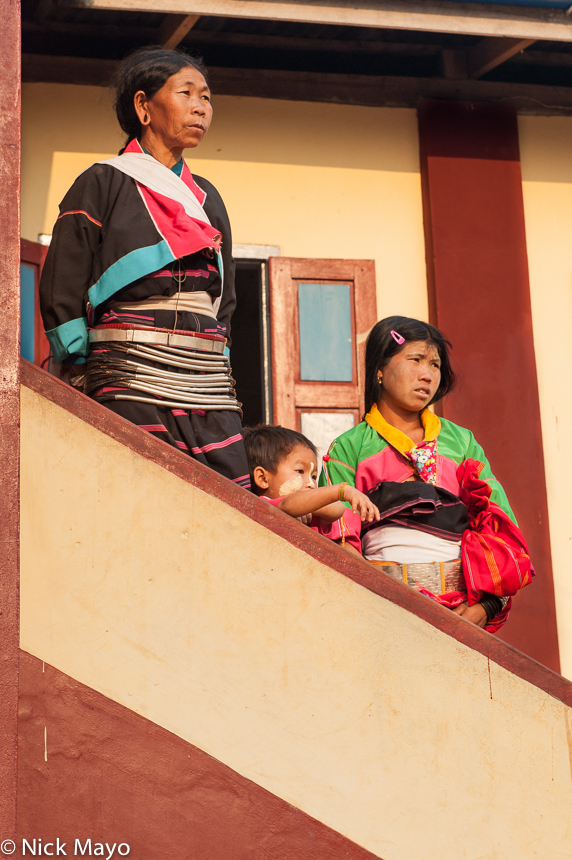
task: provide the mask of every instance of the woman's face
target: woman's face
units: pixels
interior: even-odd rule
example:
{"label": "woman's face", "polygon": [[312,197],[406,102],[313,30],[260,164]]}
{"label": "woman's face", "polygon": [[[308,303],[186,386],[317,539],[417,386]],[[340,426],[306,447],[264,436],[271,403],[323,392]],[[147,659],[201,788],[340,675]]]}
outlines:
{"label": "woman's face", "polygon": [[193,67],[186,67],[169,78],[160,90],[149,100],[141,90],[134,96],[134,103],[143,130],[148,129],[169,149],[179,149],[194,148],[201,142],[211,123],[213,110],[210,91],[201,72]]}
{"label": "woman's face", "polygon": [[439,386],[441,378],[441,363],[438,352],[434,345],[424,341],[408,342],[384,367],[379,369],[377,375],[381,381],[379,402],[385,402],[393,408],[414,412],[418,412],[426,407],[432,400]]}

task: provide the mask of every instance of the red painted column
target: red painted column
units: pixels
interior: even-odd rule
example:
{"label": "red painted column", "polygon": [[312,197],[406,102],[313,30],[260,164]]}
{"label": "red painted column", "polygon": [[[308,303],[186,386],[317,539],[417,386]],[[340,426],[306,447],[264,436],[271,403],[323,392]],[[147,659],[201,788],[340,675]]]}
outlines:
{"label": "red painted column", "polygon": [[513,106],[483,103],[463,103],[431,100],[420,105],[419,124],[427,264],[431,320],[449,337],[461,379],[458,389],[443,404],[443,416],[471,429],[489,457],[493,471],[505,488],[530,549],[538,577],[515,598],[513,611],[501,638],[558,672],[559,662],[539,399],[533,338],[517,120]]}
{"label": "red painted column", "polygon": [[19,205],[20,171],[20,8],[18,0],[0,0],[0,22],[2,29],[2,61],[0,65],[0,231],[0,290],[2,311],[0,315],[0,460],[2,464],[0,494],[0,814],[0,842],[15,838],[16,826],[17,746],[17,723],[19,648],[19,489],[19,307],[20,303],[19,266],[20,232]]}

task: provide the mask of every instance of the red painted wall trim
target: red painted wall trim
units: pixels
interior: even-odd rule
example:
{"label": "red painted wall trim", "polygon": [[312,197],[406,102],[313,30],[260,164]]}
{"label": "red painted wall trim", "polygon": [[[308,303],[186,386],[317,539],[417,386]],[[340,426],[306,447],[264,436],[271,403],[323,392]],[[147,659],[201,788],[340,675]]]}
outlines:
{"label": "red painted wall trim", "polygon": [[14,838],[16,821],[17,725],[19,646],[19,346],[20,287],[19,268],[20,244],[19,194],[20,186],[20,9],[18,0],[0,0],[0,25],[2,29],[2,61],[0,65],[0,196],[0,290],[2,311],[0,315],[0,460],[2,464],[0,499],[0,643],[1,654],[0,672],[0,840]]}
{"label": "red painted wall trim", "polygon": [[20,239],[20,250],[21,260],[32,263],[40,267],[43,266],[48,249],[48,247],[40,244],[40,243],[24,239]]}
{"label": "red painted wall trim", "polygon": [[533,584],[517,595],[509,622],[499,636],[555,670],[560,670],[539,399],[533,337],[517,120],[513,105],[428,101],[419,106],[420,151],[431,319],[452,342],[454,360],[461,373],[461,384],[441,405],[444,416],[472,430],[482,445],[494,472],[505,488],[529,547],[538,574]]}
{"label": "red painted wall trim", "polygon": [[[243,776],[191,744],[22,651],[21,667],[18,839],[42,839],[44,845],[59,838],[67,844],[67,857],[73,854],[75,839],[130,845],[129,860],[302,860],[378,860],[372,853]],[[44,729],[47,737],[45,762]]]}
{"label": "red painted wall trim", "polygon": [[137,453],[161,466],[185,481],[219,499],[262,525],[319,561],[378,595],[395,603],[460,642],[470,647],[568,705],[572,707],[572,683],[529,657],[402,584],[379,572],[366,562],[319,535],[191,458],[145,432],[29,362],[22,360],[22,382],[26,386]]}

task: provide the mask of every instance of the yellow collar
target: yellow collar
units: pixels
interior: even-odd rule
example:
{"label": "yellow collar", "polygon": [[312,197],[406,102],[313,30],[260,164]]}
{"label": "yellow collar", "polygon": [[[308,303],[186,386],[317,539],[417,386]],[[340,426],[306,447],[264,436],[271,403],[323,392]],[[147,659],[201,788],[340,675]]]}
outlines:
{"label": "yellow collar", "polygon": [[[417,446],[406,434],[389,424],[383,417],[376,404],[374,404],[371,410],[365,417],[365,421],[385,439],[388,443],[402,454],[405,455]],[[429,442],[434,440],[439,434],[441,427],[441,423],[439,417],[426,408],[421,414],[421,419],[424,430],[424,442]]]}

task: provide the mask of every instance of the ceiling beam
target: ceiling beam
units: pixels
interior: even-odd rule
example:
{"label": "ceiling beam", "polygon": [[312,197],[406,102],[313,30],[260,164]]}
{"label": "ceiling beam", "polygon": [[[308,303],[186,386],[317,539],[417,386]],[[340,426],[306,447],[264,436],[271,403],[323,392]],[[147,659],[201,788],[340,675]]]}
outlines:
{"label": "ceiling beam", "polygon": [[[435,98],[469,101],[511,101],[520,113],[544,115],[572,115],[572,88],[484,81],[472,79],[458,80],[388,76],[373,76],[211,67],[208,72],[211,89],[214,94],[359,105],[416,108],[422,99]],[[22,58],[22,82],[40,81],[107,86],[120,61],[24,54]]]}
{"label": "ceiling beam", "polygon": [[127,41],[135,39],[142,40],[142,45],[146,41],[151,44],[157,44],[157,27],[125,26],[125,25],[61,21],[54,20],[38,21],[23,18],[21,25],[23,34],[41,34],[45,36],[49,34],[65,34],[72,38],[91,37],[98,40],[104,39],[108,41],[119,40]]}
{"label": "ceiling beam", "polygon": [[[433,57],[441,53],[441,45],[436,42],[432,43],[398,42],[379,40],[315,39],[304,37],[204,30],[193,30],[191,40],[193,46],[217,47],[221,45],[256,49],[307,52],[356,53],[394,55],[417,58]],[[125,25],[77,22],[47,21],[43,23],[22,19],[22,33],[29,34],[61,33],[73,37],[91,36],[98,38],[125,40],[134,39],[153,42],[157,42],[157,29],[146,26],[129,26]]]}
{"label": "ceiling beam", "polygon": [[443,76],[447,79],[459,80],[468,78],[467,53],[464,49],[443,49],[442,53],[443,67]]}
{"label": "ceiling beam", "polygon": [[32,54],[24,53],[22,57],[22,83],[34,82],[65,83],[75,85],[89,85],[105,87],[110,86],[114,74],[119,66],[119,61],[106,59]]}
{"label": "ceiling beam", "polygon": [[482,40],[473,48],[467,51],[467,67],[469,78],[479,78],[506,61],[535,42],[535,39],[504,39],[491,37]]}
{"label": "ceiling beam", "polygon": [[399,42],[376,40],[327,39],[290,36],[279,36],[268,34],[237,33],[231,32],[202,30],[193,32],[192,39],[193,45],[225,45],[239,47],[290,51],[313,52],[387,54],[414,57],[431,57],[441,53],[441,46],[436,42],[432,43]]}
{"label": "ceiling beam", "polygon": [[159,44],[168,49],[172,49],[176,48],[198,21],[201,16],[192,14],[168,14],[159,29],[158,38]]}
{"label": "ceiling beam", "polygon": [[383,28],[538,40],[572,41],[572,18],[563,11],[529,6],[500,6],[483,3],[460,3],[443,0],[338,0],[62,0],[61,5],[98,9],[161,13],[188,14],[237,18],[314,23],[334,25]]}
{"label": "ceiling beam", "polygon": [[555,52],[551,51],[528,50],[521,54],[516,54],[512,59],[513,63],[523,64],[535,66],[554,67],[562,67],[569,68],[572,64],[572,53]]}

